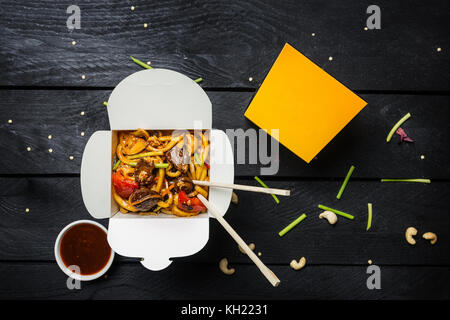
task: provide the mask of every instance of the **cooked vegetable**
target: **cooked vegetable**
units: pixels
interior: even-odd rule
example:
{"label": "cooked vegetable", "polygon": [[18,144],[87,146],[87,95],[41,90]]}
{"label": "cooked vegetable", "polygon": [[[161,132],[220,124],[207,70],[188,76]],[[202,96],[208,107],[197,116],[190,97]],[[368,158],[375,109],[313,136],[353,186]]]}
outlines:
{"label": "cooked vegetable", "polygon": [[163,152],[161,151],[154,151],[150,152],[147,152],[133,155],[126,157],[131,160],[134,159],[142,158],[146,157],[159,156],[163,155]]}
{"label": "cooked vegetable", "polygon": [[117,193],[117,194],[123,198],[128,198],[135,190],[139,188],[139,184],[133,180],[127,178],[123,176],[121,172],[117,171],[113,174],[112,178],[113,184],[113,188]]}
{"label": "cooked vegetable", "polygon": [[324,210],[333,212],[338,215],[340,215],[349,219],[353,220],[354,218],[355,217],[351,215],[341,211],[325,206],[319,204],[318,206],[319,208]]}
{"label": "cooked vegetable", "polygon": [[139,153],[144,150],[147,146],[147,142],[143,139],[130,134],[126,137],[125,138],[126,140],[121,141],[121,143],[123,147],[123,153],[127,155],[133,155]]}
{"label": "cooked vegetable", "polygon": [[132,62],[134,62],[138,65],[144,68],[149,69],[154,69],[147,64],[137,59],[132,56],[129,57],[134,61]]}
{"label": "cooked vegetable", "polygon": [[368,218],[366,230],[367,231],[371,228],[372,220],[372,203],[368,203]]}
{"label": "cooked vegetable", "polygon": [[[153,69],[152,67],[147,64],[143,62],[138,59],[135,58],[131,56],[130,57],[133,61],[134,62],[138,65],[144,68],[149,69]],[[198,83],[204,80],[202,78],[198,78],[195,80],[194,81]]]}
{"label": "cooked vegetable", "polygon": [[431,180],[429,179],[381,179],[381,182],[409,182],[426,183],[431,183]]}
{"label": "cooked vegetable", "polygon": [[188,169],[188,167],[190,160],[190,155],[187,149],[188,148],[179,148],[176,146],[166,153],[167,158],[177,170],[183,172],[181,173],[186,173]]}
{"label": "cooked vegetable", "polygon": [[393,127],[390,131],[386,139],[386,142],[390,142],[391,139],[393,135],[402,124],[412,116],[410,115],[412,114],[408,113],[398,121]]}
{"label": "cooked vegetable", "polygon": [[178,208],[187,212],[194,213],[192,212],[198,213],[204,211],[206,211],[206,207],[198,198],[194,197],[191,198],[187,196],[186,192],[182,191],[181,190],[178,194]]}
{"label": "cooked vegetable", "polygon": [[302,215],[297,218],[297,219],[292,222],[282,230],[279,232],[279,236],[281,237],[285,235],[288,232],[294,227],[306,218],[306,214],[302,214]]}
{"label": "cooked vegetable", "polygon": [[352,165],[349,170],[340,189],[336,197],[338,199],[340,199],[345,189],[352,174],[355,168],[353,165]]}
{"label": "cooked vegetable", "polygon": [[169,167],[169,164],[167,163],[157,163],[153,166],[155,166],[155,168],[162,168],[164,169]]}
{"label": "cooked vegetable", "polygon": [[135,191],[130,195],[129,200],[130,204],[134,207],[141,211],[145,212],[150,211],[157,206],[158,203],[162,198],[160,194],[148,188],[143,187]]}
{"label": "cooked vegetable", "polygon": [[196,165],[202,166],[202,162],[198,154],[196,153],[194,153],[194,160]]}
{"label": "cooked vegetable", "polygon": [[[253,178],[265,188],[269,188],[268,187],[259,177],[256,176]],[[275,196],[277,195],[272,194],[271,195],[274,199],[277,204],[279,204],[279,199]]]}
{"label": "cooked vegetable", "polygon": [[144,185],[150,185],[155,177],[154,173],[153,175],[154,164],[143,159],[140,159],[137,164],[136,166],[135,173],[135,179],[139,184]]}
{"label": "cooked vegetable", "polygon": [[113,171],[117,170],[117,169],[121,163],[121,161],[119,160],[117,160],[114,165],[112,169]]}

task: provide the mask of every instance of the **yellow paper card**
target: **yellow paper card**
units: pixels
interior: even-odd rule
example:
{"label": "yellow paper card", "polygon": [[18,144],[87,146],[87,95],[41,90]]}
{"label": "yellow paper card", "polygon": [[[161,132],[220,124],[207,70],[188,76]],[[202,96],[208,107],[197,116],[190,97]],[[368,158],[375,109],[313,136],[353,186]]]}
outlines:
{"label": "yellow paper card", "polygon": [[279,129],[279,136],[278,141],[308,163],[336,136],[367,103],[291,46],[287,42],[245,113],[246,117],[269,134],[271,129]]}

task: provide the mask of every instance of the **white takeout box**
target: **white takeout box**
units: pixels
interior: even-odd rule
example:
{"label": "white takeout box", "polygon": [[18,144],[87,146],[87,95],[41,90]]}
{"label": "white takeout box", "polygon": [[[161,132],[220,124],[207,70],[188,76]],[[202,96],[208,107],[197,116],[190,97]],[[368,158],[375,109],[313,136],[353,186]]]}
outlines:
{"label": "white takeout box", "polygon": [[[234,183],[234,161],[231,145],[225,133],[220,130],[211,130],[212,120],[212,105],[207,95],[199,85],[184,75],[167,69],[149,69],[134,73],[120,82],[110,95],[107,107],[111,131],[97,131],[90,138],[85,147],[81,167],[81,188],[83,201],[88,211],[94,218],[101,219],[109,218],[108,237],[109,244],[114,251],[123,256],[144,258],[140,262],[150,270],[161,270],[172,264],[170,258],[192,255],[204,247],[209,237],[209,212],[193,217],[179,217],[162,214],[155,216],[145,216],[121,213],[112,196],[111,190],[112,162],[117,144],[117,130],[154,129],[201,129],[210,130],[210,182]],[[210,188],[209,200],[223,215],[227,211],[231,198],[231,189]]]}

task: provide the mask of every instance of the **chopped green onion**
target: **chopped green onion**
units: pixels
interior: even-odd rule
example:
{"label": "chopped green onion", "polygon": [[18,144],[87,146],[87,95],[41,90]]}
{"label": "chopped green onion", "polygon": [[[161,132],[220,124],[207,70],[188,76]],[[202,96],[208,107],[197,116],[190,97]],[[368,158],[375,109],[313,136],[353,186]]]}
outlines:
{"label": "chopped green onion", "polygon": [[154,69],[145,63],[131,56],[130,57],[133,61],[134,62],[138,65],[144,68],[149,69]]}
{"label": "chopped green onion", "polygon": [[352,175],[353,171],[354,171],[355,167],[352,165],[349,170],[341,187],[336,197],[338,199],[340,199],[347,185],[351,175]]}
{"label": "chopped green onion", "polygon": [[292,222],[282,230],[278,233],[281,238],[283,236],[303,220],[306,218],[306,214],[302,214],[302,215]]}
{"label": "chopped green onion", "polygon": [[325,206],[319,204],[318,207],[326,211],[330,211],[336,213],[334,214],[340,215],[349,219],[353,220],[354,218],[354,216],[338,210]]}
{"label": "chopped green onion", "polygon": [[112,169],[114,171],[117,169],[121,162],[121,160],[117,160]]}
{"label": "chopped green onion", "polygon": [[367,231],[371,228],[372,218],[372,203],[368,203],[368,218],[366,231]]}
{"label": "chopped green onion", "polygon": [[381,179],[381,182],[410,182],[427,183],[431,183],[431,180],[429,179]]}
{"label": "chopped green onion", "polygon": [[104,101],[103,104],[107,107],[108,106],[108,102]]}
{"label": "chopped green onion", "polygon": [[412,114],[408,113],[398,121],[393,127],[390,131],[386,139],[386,142],[389,142],[391,139],[393,135],[400,126],[407,120],[412,116],[410,115]]}
{"label": "chopped green onion", "polygon": [[[268,187],[259,177],[256,176],[253,178],[265,188],[269,188]],[[277,204],[279,204],[279,199],[275,196],[277,195],[272,194],[271,195],[274,199]]]}
{"label": "chopped green onion", "polygon": [[128,160],[129,159],[131,160],[145,157],[156,156],[161,155],[161,152],[156,151],[152,151],[152,152],[141,153],[139,154],[128,156]]}
{"label": "chopped green onion", "polygon": [[[129,57],[134,61],[132,62],[134,62],[138,65],[144,68],[149,69],[153,69],[152,67],[138,59],[137,59],[132,56]],[[198,83],[203,81],[203,78],[198,78],[194,80],[197,84]]]}
{"label": "chopped green onion", "polygon": [[156,163],[155,166],[155,168],[168,168],[169,166],[169,164],[167,163]]}
{"label": "chopped green onion", "polygon": [[195,154],[194,152],[194,160],[195,164],[199,165],[201,166],[202,164],[201,160],[196,152]]}
{"label": "chopped green onion", "polygon": [[137,163],[135,162],[131,162],[127,165],[129,165],[133,167],[137,166]]}

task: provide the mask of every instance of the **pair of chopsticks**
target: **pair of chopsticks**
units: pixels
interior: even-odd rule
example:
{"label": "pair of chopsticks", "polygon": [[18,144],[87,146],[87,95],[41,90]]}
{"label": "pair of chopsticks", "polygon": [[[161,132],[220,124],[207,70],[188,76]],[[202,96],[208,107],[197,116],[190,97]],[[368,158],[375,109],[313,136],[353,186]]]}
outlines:
{"label": "pair of chopsticks", "polygon": [[[248,246],[246,243],[227,222],[219,212],[205,197],[199,194],[197,196],[207,208],[209,211],[219,222],[256,265],[269,282],[276,288],[280,283],[278,278],[258,257]],[[291,192],[288,190],[256,187],[243,185],[219,183],[213,183],[206,181],[193,180],[194,185],[195,184],[212,187],[228,188],[240,190],[265,193],[289,196]]]}
{"label": "pair of chopsticks", "polygon": [[251,186],[235,184],[220,183],[198,180],[191,180],[194,184],[202,186],[215,187],[232,189],[239,190],[262,193],[278,195],[285,196],[290,196],[290,190],[270,188],[267,188]]}

